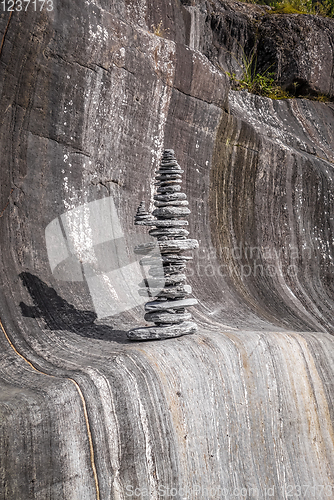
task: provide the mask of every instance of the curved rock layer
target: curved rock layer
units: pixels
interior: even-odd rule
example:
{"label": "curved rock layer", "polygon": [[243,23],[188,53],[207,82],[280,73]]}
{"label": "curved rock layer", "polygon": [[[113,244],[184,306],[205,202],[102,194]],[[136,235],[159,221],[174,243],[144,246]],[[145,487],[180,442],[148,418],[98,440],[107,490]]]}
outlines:
{"label": "curved rock layer", "polygon": [[[0,497],[6,499],[149,499],[286,498],[302,489],[303,496],[333,497],[333,317],[333,108],[329,105],[302,100],[274,101],[242,93],[229,93],[226,75],[213,66],[203,54],[188,47],[200,48],[196,29],[205,13],[205,3],[99,1],[82,3],[58,1],[51,10],[4,13],[0,19],[3,42],[1,50],[1,205],[0,209],[1,281],[0,307],[1,313],[1,466]],[[154,193],[154,176],[163,148],[173,148],[184,171],[182,189],[187,195],[191,212],[188,229],[200,244],[186,276],[199,303],[194,309],[198,333],[167,341],[131,342],[125,337],[128,329],[144,325],[144,298],[133,292],[144,276],[132,248],[138,243],[146,245],[145,256],[155,251],[153,239],[148,242],[145,229],[132,225],[138,203]]]}

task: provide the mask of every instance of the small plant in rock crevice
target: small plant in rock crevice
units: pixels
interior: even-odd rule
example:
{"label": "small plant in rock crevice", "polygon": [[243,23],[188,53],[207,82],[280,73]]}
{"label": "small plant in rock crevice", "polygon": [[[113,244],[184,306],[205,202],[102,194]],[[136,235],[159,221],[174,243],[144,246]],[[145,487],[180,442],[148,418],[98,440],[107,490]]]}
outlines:
{"label": "small plant in rock crevice", "polygon": [[242,70],[242,74],[241,78],[237,78],[235,73],[225,72],[230,77],[232,90],[247,90],[248,92],[273,99],[284,99],[292,97],[289,93],[279,86],[275,80],[275,75],[273,72],[269,72],[270,67],[262,73],[256,71],[256,59],[255,46],[248,56],[246,54],[241,46],[241,64],[233,54],[231,54],[233,59],[235,60],[237,64]]}
{"label": "small plant in rock crevice", "polygon": [[269,13],[274,14],[305,14],[316,15],[324,17],[334,17],[334,0],[265,0],[241,0],[247,3],[257,4],[264,5],[271,7]]}
{"label": "small plant in rock crevice", "polygon": [[271,66],[261,73],[256,70],[257,65],[255,46],[247,57],[246,53],[240,45],[241,53],[241,63],[234,54],[230,53],[233,58],[242,71],[242,75],[239,79],[235,73],[225,72],[230,77],[231,87],[234,90],[246,90],[251,93],[277,100],[282,99],[301,98],[326,103],[333,102],[333,98],[310,89],[306,89],[301,93],[299,89],[300,82],[293,82],[293,90],[285,90],[275,81],[275,72],[269,72]]}
{"label": "small plant in rock crevice", "polygon": [[249,78],[245,78],[237,79],[234,73],[233,74],[227,73],[231,80],[231,85],[234,90],[247,90],[248,92],[273,99],[285,99],[294,97],[281,87],[275,82],[274,73],[257,73],[253,75],[251,79]]}
{"label": "small plant in rock crevice", "polygon": [[155,35],[163,38],[165,35],[169,30],[162,27],[163,24],[162,19],[159,24],[156,27],[153,23],[151,26],[153,34],[155,34]]}

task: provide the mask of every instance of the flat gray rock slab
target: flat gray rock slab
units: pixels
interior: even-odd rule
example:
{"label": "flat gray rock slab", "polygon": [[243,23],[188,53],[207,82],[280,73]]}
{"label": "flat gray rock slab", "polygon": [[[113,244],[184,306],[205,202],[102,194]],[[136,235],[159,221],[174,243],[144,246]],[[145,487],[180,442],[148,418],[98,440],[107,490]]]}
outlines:
{"label": "flat gray rock slab", "polygon": [[181,200],[186,200],[187,197],[186,194],[181,192],[182,193],[174,193],[162,194],[158,194],[154,195],[154,200],[162,201]]}
{"label": "flat gray rock slab", "polygon": [[152,236],[157,236],[155,237],[162,236],[167,236],[171,237],[180,236],[185,236],[185,237],[189,235],[189,231],[186,230],[181,228],[163,228],[159,229],[153,229],[148,232]]}
{"label": "flat gray rock slab", "polygon": [[195,305],[199,302],[194,298],[190,298],[188,299],[176,300],[172,302],[168,301],[156,301],[148,302],[145,306],[145,310],[148,311],[161,311],[169,309],[179,309]]}
{"label": "flat gray rock slab", "polygon": [[189,204],[190,203],[186,200],[176,200],[172,201],[166,201],[162,202],[158,201],[155,201],[155,205],[156,207],[175,206],[188,206]]}
{"label": "flat gray rock slab", "polygon": [[149,220],[146,220],[148,221],[143,223],[148,226],[165,227],[171,227],[184,226],[189,225],[189,222],[185,220],[175,220],[177,219],[171,220],[162,220],[153,219]]}
{"label": "flat gray rock slab", "polygon": [[194,334],[197,330],[197,326],[195,322],[186,321],[179,325],[178,324],[167,326],[156,326],[133,329],[128,332],[127,335],[130,340],[153,340],[173,338],[185,335]]}
{"label": "flat gray rock slab", "polygon": [[[164,207],[158,208],[153,211],[153,215],[157,217],[169,217],[182,216],[189,215],[191,212],[188,208],[184,207],[174,207],[170,206],[172,207]],[[167,192],[167,187],[166,190]]]}
{"label": "flat gray rock slab", "polygon": [[146,257],[141,259],[140,262],[143,265],[157,265],[162,262],[163,263],[184,263],[193,259],[194,258],[190,256],[186,256],[182,254],[170,254],[166,255],[162,254],[161,256],[156,256]]}
{"label": "flat gray rock slab", "polygon": [[175,313],[174,314],[167,312],[148,312],[150,313],[146,313],[144,317],[145,321],[159,323],[168,323],[175,324],[190,320],[192,318],[192,314],[188,312],[179,314]]}
{"label": "flat gray rock slab", "polygon": [[197,240],[193,239],[186,239],[184,240],[174,240],[158,241],[158,245],[161,251],[161,252],[178,251],[183,251],[190,250],[198,248],[199,245]]}

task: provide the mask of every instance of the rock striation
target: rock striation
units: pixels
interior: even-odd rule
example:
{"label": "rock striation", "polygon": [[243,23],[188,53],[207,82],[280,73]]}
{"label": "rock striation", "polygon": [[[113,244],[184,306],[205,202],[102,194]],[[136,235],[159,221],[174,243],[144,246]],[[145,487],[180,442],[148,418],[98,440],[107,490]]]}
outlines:
{"label": "rock striation", "polygon": [[[152,225],[156,228],[150,230],[149,234],[158,239],[158,247],[160,252],[140,260],[142,265],[151,265],[149,273],[152,277],[149,283],[149,295],[156,298],[145,305],[145,321],[155,323],[155,326],[132,329],[128,333],[128,338],[132,340],[166,339],[194,333],[197,329],[197,324],[191,321],[192,315],[186,311],[187,307],[197,304],[197,300],[193,298],[187,298],[192,292],[191,286],[186,284],[186,277],[185,272],[186,264],[192,257],[182,255],[184,251],[198,248],[198,241],[194,239],[188,239],[189,231],[182,226],[188,226],[188,221],[179,218],[190,215],[186,194],[181,192],[182,173],[184,172],[176,160],[174,150],[166,148],[156,178],[157,193],[154,197],[154,204],[156,208],[153,212],[154,219],[145,209],[145,202],[140,202],[135,219],[135,224],[144,225]],[[143,289],[138,292],[145,295],[148,283],[144,280],[140,285]],[[141,254],[148,246],[141,246],[136,251]]]}

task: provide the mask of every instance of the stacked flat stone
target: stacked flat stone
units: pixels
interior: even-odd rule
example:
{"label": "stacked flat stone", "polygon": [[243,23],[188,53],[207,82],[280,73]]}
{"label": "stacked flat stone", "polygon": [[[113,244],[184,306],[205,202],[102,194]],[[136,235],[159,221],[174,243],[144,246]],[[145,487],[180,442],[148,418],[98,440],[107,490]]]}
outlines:
{"label": "stacked flat stone", "polygon": [[145,201],[141,201],[141,202],[137,210],[137,212],[135,218],[135,225],[146,225],[146,223],[148,220],[152,220],[152,215],[148,212],[146,210],[145,205]]}
{"label": "stacked flat stone", "polygon": [[[160,253],[145,257],[140,260],[142,265],[150,265],[149,274],[149,295],[156,298],[145,305],[145,320],[156,324],[152,326],[134,329],[128,332],[128,338],[132,340],[142,340],[171,338],[193,333],[197,330],[197,325],[191,319],[191,315],[185,308],[197,304],[197,299],[187,297],[192,293],[191,286],[187,285],[185,272],[186,264],[192,257],[183,255],[184,251],[198,248],[198,240],[187,238],[189,233],[185,228],[189,222],[181,218],[190,214],[186,194],[181,192],[182,173],[184,172],[176,161],[173,150],[167,149],[164,153],[156,178],[157,193],[154,197],[155,209],[152,214],[156,219],[150,219],[150,215],[145,210],[143,202],[139,206],[135,220],[135,224],[156,226],[148,232],[157,239]],[[143,295],[147,293],[148,280],[143,280],[139,293]],[[143,248],[138,248],[138,253],[143,253]]]}

